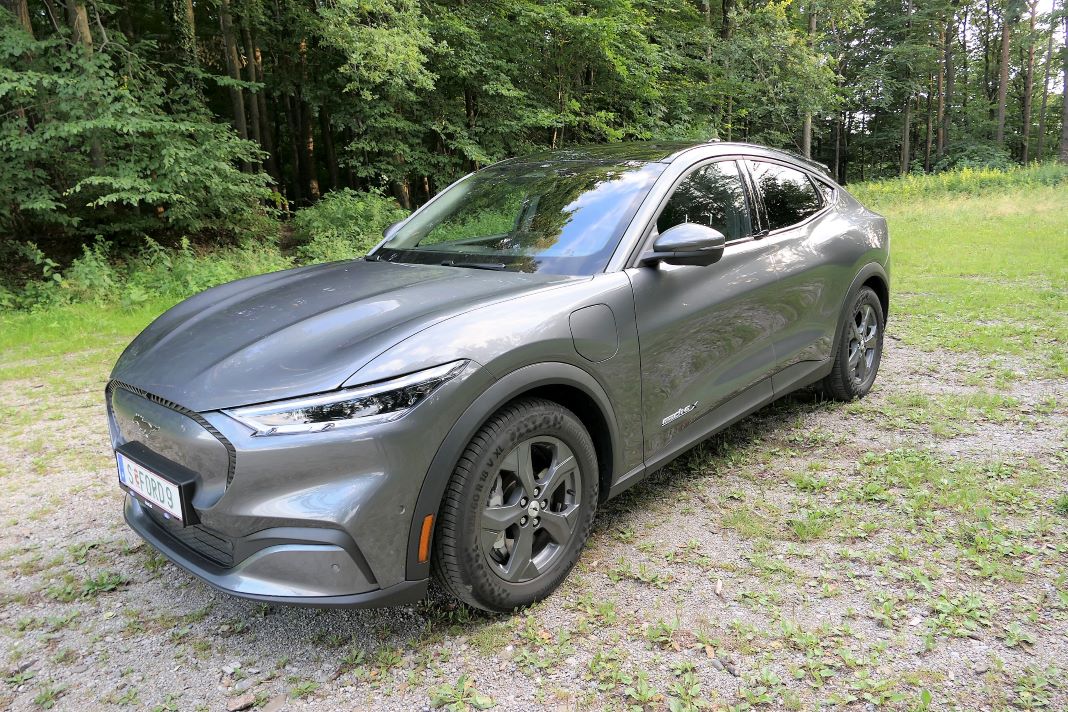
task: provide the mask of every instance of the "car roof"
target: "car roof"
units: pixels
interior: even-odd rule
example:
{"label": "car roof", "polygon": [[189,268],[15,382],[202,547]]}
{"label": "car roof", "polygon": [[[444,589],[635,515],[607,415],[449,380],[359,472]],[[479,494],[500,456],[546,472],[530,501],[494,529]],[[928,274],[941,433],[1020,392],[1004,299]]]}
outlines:
{"label": "car roof", "polygon": [[560,149],[542,151],[502,161],[496,165],[511,165],[563,161],[592,162],[647,163],[651,162],[670,163],[684,156],[695,159],[740,153],[748,155],[776,158],[800,165],[829,177],[829,171],[826,166],[794,152],[741,142],[685,140],[681,141],[638,141],[601,144],[578,145]]}

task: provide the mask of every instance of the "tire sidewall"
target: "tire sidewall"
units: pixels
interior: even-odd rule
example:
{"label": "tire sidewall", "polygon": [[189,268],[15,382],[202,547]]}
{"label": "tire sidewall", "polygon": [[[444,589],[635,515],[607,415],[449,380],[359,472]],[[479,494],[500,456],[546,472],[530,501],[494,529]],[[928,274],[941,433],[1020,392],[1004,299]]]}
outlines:
{"label": "tire sidewall", "polygon": [[[499,611],[506,611],[527,605],[547,596],[562,582],[576,562],[589,534],[596,508],[598,489],[598,468],[592,440],[578,419],[568,410],[547,402],[540,402],[531,408],[521,410],[517,416],[507,417],[498,431],[482,438],[476,437],[465,453],[470,462],[470,476],[462,492],[455,543],[460,576],[471,596],[484,607]],[[527,582],[511,583],[498,576],[487,560],[481,545],[481,516],[502,461],[520,442],[538,435],[557,437],[570,448],[579,465],[581,476],[580,510],[575,533],[551,570]]]}

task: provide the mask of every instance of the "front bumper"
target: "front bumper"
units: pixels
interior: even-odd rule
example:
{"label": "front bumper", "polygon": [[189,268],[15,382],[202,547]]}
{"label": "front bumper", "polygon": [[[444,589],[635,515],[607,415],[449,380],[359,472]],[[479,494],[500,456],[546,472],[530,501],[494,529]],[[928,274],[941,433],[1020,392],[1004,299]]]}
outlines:
{"label": "front bumper", "polygon": [[444,385],[410,413],[395,421],[307,435],[253,436],[248,427],[219,412],[192,413],[121,384],[108,389],[113,445],[125,453],[152,451],[152,459],[143,463],[165,477],[179,467],[196,473],[189,526],[182,527],[130,494],[123,512],[130,527],[173,562],[217,588],[237,596],[271,602],[317,606],[373,607],[412,602],[426,594],[427,580],[422,573],[409,580],[408,572],[413,562],[409,544],[417,498],[436,451],[469,400],[466,394],[455,397],[454,388],[482,389],[492,378],[476,366]]}
{"label": "front bumper", "polygon": [[406,581],[381,589],[367,579],[366,562],[344,542],[345,534],[336,531],[294,527],[265,530],[237,543],[253,551],[233,567],[224,567],[185,544],[165,526],[156,521],[136,498],[127,495],[124,511],[125,520],[135,532],[172,562],[216,588],[234,596],[263,602],[320,607],[377,607],[414,603],[426,596],[428,580]]}

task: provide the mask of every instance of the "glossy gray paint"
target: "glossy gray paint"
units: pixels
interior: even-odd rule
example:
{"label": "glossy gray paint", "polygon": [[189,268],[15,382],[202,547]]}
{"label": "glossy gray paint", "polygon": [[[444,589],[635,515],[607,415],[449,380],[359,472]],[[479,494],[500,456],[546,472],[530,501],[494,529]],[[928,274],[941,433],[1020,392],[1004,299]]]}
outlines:
{"label": "glossy gray paint", "polygon": [[[429,568],[416,557],[421,518],[436,511],[452,469],[471,436],[494,411],[517,396],[535,389],[569,404],[597,434],[603,495],[616,494],[704,437],[769,400],[826,373],[847,297],[869,278],[888,280],[888,243],[884,221],[835,185],[833,202],[802,225],[728,247],[712,267],[638,265],[656,215],[674,185],[695,165],[722,158],[748,156],[788,163],[833,184],[810,166],[778,152],[739,144],[711,143],[582,149],[581,158],[630,151],[629,156],[668,164],[628,226],[605,272],[585,278],[355,260],[290,270],[225,284],[185,301],[155,321],[123,352],[111,378],[196,413],[235,449],[233,481],[196,500],[201,526],[239,544],[264,532],[290,528],[304,531],[298,543],[348,571],[363,571],[345,592],[330,572],[317,589],[315,556],[302,563],[280,542],[269,575],[244,572],[238,585],[232,571],[197,558],[152,527],[137,505],[126,508],[130,525],[174,560],[216,586],[254,598],[321,605],[360,605],[407,600],[421,592]],[[400,420],[316,434],[257,438],[220,409],[305,395],[384,380],[459,359],[471,360],[469,368]],[[216,483],[220,460],[196,466],[202,436],[183,421],[122,395],[111,407],[159,420],[168,459],[203,468]],[[696,401],[696,408],[663,427],[664,418]],[[112,420],[115,446],[133,437]],[[561,160],[558,155],[514,159],[525,161]],[[285,582],[286,569],[300,582]]]}

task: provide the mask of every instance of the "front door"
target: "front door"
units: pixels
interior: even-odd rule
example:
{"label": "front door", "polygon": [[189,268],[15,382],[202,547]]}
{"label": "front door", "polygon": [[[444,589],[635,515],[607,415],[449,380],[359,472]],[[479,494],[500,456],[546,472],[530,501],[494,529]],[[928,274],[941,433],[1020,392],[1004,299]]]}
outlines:
{"label": "front door", "polygon": [[680,180],[651,228],[646,244],[650,246],[656,235],[681,222],[699,222],[721,231],[728,240],[721,260],[710,266],[636,266],[627,270],[633,289],[640,349],[646,462],[655,462],[657,455],[684,445],[710,421],[696,422],[703,416],[743,392],[761,391],[760,396],[770,395],[770,373],[775,361],[771,338],[782,322],[781,301],[775,298],[777,244],[754,236],[755,216],[750,195],[736,161],[722,160],[697,166]]}

